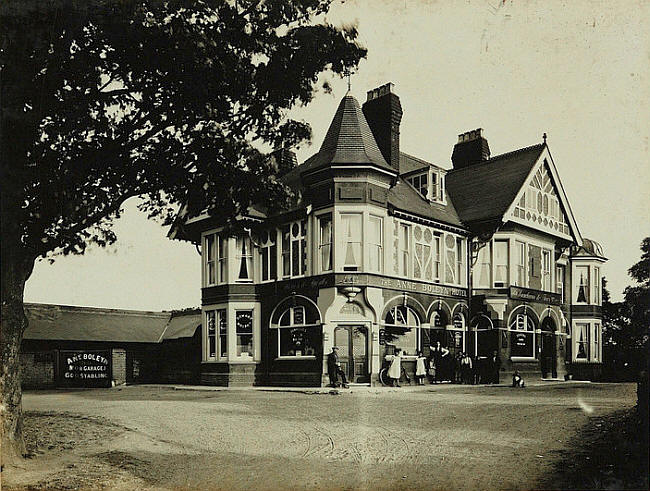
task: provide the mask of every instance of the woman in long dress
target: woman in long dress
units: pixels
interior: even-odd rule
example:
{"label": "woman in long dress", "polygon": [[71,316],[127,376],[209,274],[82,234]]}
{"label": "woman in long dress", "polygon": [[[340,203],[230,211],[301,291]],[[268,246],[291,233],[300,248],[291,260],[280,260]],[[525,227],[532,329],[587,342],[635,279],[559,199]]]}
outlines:
{"label": "woman in long dress", "polygon": [[401,375],[401,351],[399,348],[395,348],[395,353],[392,358],[391,363],[388,370],[387,375],[391,380],[392,386],[401,387],[399,384],[399,379]]}

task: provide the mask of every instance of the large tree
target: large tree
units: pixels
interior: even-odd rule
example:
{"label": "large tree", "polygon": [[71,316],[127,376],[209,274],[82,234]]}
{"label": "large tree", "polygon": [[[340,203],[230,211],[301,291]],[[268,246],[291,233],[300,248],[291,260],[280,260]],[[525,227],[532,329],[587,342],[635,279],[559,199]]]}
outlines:
{"label": "large tree", "polygon": [[296,104],[308,104],[317,89],[318,76],[326,70],[339,75],[356,66],[367,51],[358,45],[354,26],[334,27],[324,20],[332,0],[138,0],[26,0],[3,0],[0,4],[1,46],[0,71],[0,129],[2,256],[1,281],[2,302],[0,344],[2,354],[0,380],[3,455],[18,455],[23,452],[19,350],[27,322],[23,307],[23,289],[36,259],[61,253],[82,253],[89,243],[104,245],[116,241],[110,225],[125,200],[140,195],[142,210],[169,223],[176,203],[185,202],[190,214],[211,206],[225,218],[236,216],[254,202],[280,205],[291,197],[274,176],[277,164],[262,151],[290,147],[311,136],[309,125],[289,119],[286,112]]}

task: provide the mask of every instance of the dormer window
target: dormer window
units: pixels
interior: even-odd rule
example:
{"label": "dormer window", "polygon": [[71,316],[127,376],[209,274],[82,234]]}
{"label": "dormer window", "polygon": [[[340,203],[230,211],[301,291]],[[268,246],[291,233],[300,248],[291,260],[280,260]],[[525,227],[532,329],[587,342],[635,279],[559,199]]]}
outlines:
{"label": "dormer window", "polygon": [[432,168],[427,171],[407,178],[407,180],[423,197],[431,201],[445,204],[445,192],[444,171],[438,169]]}

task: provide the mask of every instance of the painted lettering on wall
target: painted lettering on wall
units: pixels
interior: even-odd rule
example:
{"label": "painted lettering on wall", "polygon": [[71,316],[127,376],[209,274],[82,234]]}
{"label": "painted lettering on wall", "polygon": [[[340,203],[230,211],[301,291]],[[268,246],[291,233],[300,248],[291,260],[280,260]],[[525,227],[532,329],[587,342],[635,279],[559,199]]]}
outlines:
{"label": "painted lettering on wall", "polygon": [[110,386],[111,380],[111,363],[110,352],[80,351],[62,351],[60,354],[59,374],[60,382],[64,385],[86,387],[103,387]]}

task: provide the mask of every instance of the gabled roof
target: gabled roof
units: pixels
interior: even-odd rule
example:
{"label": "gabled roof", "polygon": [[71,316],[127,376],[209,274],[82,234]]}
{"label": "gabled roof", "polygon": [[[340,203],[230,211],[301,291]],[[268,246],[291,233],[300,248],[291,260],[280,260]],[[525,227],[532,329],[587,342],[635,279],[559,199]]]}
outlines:
{"label": "gabled roof", "polygon": [[433,167],[436,169],[443,169],[436,165],[414,156],[405,153],[400,151],[400,175],[403,175],[419,171],[423,171],[429,167]]}
{"label": "gabled roof", "polygon": [[388,201],[389,205],[401,211],[428,219],[464,228],[463,224],[450,200],[447,194],[447,205],[429,201],[425,198],[410,184],[402,179],[398,179],[395,185],[391,187],[388,193]]}
{"label": "gabled roof", "polygon": [[168,312],[152,312],[42,304],[25,303],[25,310],[29,323],[24,335],[24,339],[39,340],[84,341],[125,342],[158,343],[172,315]]}
{"label": "gabled roof", "polygon": [[484,162],[449,171],[446,176],[446,185],[452,201],[461,220],[467,224],[484,223],[500,220],[513,202],[539,158],[546,144],[538,144],[493,157]]}

